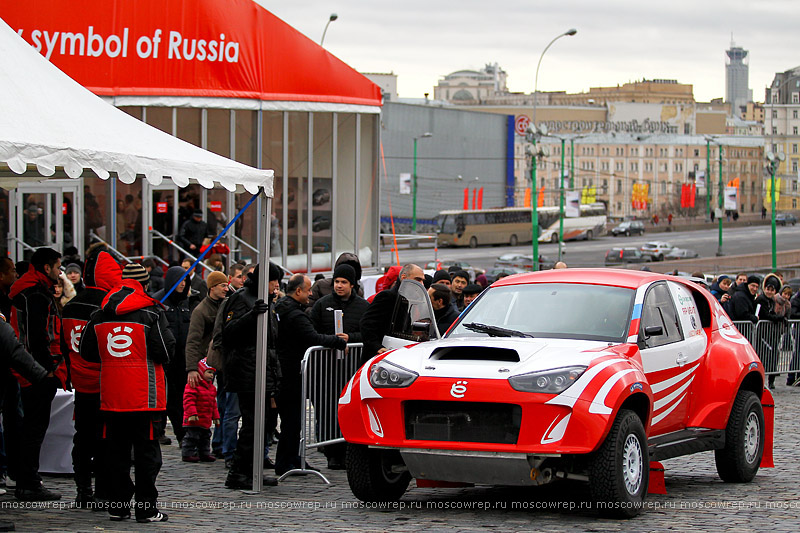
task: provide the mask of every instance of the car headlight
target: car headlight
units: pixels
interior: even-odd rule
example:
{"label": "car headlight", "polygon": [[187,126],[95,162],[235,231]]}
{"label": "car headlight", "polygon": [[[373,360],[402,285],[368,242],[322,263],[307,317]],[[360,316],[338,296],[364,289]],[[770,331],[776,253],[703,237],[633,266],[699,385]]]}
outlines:
{"label": "car headlight", "polygon": [[561,393],[573,384],[586,370],[587,366],[572,366],[544,371],[534,372],[510,377],[508,380],[513,389],[518,391],[527,392],[557,394]]}
{"label": "car headlight", "polygon": [[373,388],[400,388],[410,386],[417,378],[419,374],[384,360],[382,360],[371,367],[369,381]]}

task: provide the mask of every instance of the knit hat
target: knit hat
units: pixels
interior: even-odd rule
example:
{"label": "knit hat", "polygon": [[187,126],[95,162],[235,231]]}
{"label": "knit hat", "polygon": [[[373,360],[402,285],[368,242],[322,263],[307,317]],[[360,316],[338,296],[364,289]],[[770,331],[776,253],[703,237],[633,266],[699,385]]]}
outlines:
{"label": "knit hat", "polygon": [[81,273],[81,268],[78,264],[74,263],[70,263],[65,269],[65,273],[70,274],[68,273],[74,272]]}
{"label": "knit hat", "polygon": [[228,279],[227,275],[223,273],[218,271],[214,271],[207,276],[206,283],[209,290],[214,287],[218,285],[223,283],[227,283]]}
{"label": "knit hat", "polygon": [[456,277],[460,277],[464,279],[469,283],[470,281],[470,276],[468,272],[464,270],[459,270],[455,272],[452,275],[451,279],[455,279]]}
{"label": "knit hat", "polygon": [[274,281],[283,279],[283,272],[281,268],[276,264],[270,261],[269,266],[269,281]]}
{"label": "knit hat", "polygon": [[440,281],[445,280],[448,282],[452,281],[451,280],[450,276],[447,271],[443,270],[438,270],[434,272],[432,284],[433,283],[437,283]]}
{"label": "knit hat", "polygon": [[150,275],[142,265],[137,263],[129,263],[123,268],[122,275],[122,279],[131,279],[135,280],[139,282],[143,285],[147,283],[150,279]]}
{"label": "knit hat", "polygon": [[192,214],[192,216],[201,217],[203,216],[203,210],[201,209],[195,209]]}
{"label": "knit hat", "polygon": [[754,275],[750,275],[747,279],[747,284],[755,283],[760,285],[761,280],[760,279],[759,277]]}
{"label": "knit hat", "polygon": [[723,274],[718,277],[716,281],[718,282],[716,283],[720,283],[725,280],[729,280],[732,279],[728,276]]}
{"label": "knit hat", "polygon": [[202,358],[198,363],[198,371],[201,375],[207,370],[212,370],[212,371],[216,372],[216,369],[212,367],[208,364],[207,358]]}
{"label": "knit hat", "polygon": [[334,271],[333,275],[333,279],[342,278],[346,279],[351,285],[356,285],[356,275],[355,271],[353,267],[347,264],[339,264]]}
{"label": "knit hat", "polygon": [[470,283],[462,290],[463,294],[468,295],[478,294],[482,291],[482,287],[479,285],[475,283]]}

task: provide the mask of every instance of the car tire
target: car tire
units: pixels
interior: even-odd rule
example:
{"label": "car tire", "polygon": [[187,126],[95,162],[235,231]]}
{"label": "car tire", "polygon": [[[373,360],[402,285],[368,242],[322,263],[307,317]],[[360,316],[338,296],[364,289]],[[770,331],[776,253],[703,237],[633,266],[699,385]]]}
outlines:
{"label": "car tire", "polygon": [[641,513],[648,490],[649,474],[649,453],[643,424],[637,413],[623,408],[618,414],[605,440],[598,450],[592,454],[589,469],[589,483],[593,501],[601,504],[598,508],[601,514],[621,518],[631,518]]}
{"label": "car tire", "polygon": [[657,261],[664,261],[664,256],[665,255],[661,254],[655,257],[656,262]]}
{"label": "car tire", "polygon": [[762,405],[756,394],[751,391],[740,390],[737,394],[726,429],[725,447],[715,451],[715,461],[718,474],[723,481],[731,483],[751,482],[759,469],[764,447],[765,425]]}
{"label": "car tire", "polygon": [[391,471],[391,465],[403,463],[397,450],[371,449],[367,446],[347,443],[346,466],[348,482],[355,497],[364,502],[391,502],[398,501],[405,493],[412,476],[406,471],[398,473]]}
{"label": "car tire", "polygon": [[516,235],[511,235],[509,242],[510,246],[517,246],[518,244],[518,239]]}
{"label": "car tire", "polygon": [[559,236],[557,235],[559,234],[553,234],[551,238],[551,243],[558,243]]}
{"label": "car tire", "polygon": [[469,245],[470,248],[475,248],[479,245],[478,244],[477,238],[473,236],[473,237],[470,238]]}
{"label": "car tire", "polygon": [[630,230],[626,230],[625,232],[625,236],[628,237],[632,234],[631,233]]}

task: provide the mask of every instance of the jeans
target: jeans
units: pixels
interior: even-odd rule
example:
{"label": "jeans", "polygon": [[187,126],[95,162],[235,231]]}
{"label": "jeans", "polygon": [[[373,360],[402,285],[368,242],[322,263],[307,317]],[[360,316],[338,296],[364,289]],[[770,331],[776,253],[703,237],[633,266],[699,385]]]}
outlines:
{"label": "jeans", "polygon": [[[222,371],[218,371],[216,375],[217,383],[217,406],[221,422],[225,420],[226,406],[226,394],[223,383]],[[222,452],[225,435],[224,425],[221,423],[214,427],[213,436],[211,443],[212,452]]]}
{"label": "jeans", "polygon": [[222,453],[226,459],[232,457],[237,447],[239,426],[239,422],[241,414],[238,394],[227,392],[225,395],[225,413],[220,427],[223,427],[222,433],[223,437],[222,448]]}
{"label": "jeans", "polygon": [[23,422],[23,429],[18,467],[17,487],[21,489],[36,489],[41,485],[42,479],[38,472],[40,451],[50,420],[51,403],[56,393],[55,380],[47,379],[42,382],[22,388],[21,394],[24,413]]}
{"label": "jeans", "polygon": [[210,455],[210,439],[211,429],[194,426],[188,426],[184,428],[185,432],[181,447],[182,457],[206,457]]}

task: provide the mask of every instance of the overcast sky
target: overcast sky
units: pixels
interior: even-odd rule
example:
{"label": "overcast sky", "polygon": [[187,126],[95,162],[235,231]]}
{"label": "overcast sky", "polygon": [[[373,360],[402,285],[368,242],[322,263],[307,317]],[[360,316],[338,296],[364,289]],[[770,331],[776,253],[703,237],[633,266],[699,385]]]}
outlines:
{"label": "overcast sky", "polygon": [[587,91],[591,86],[611,86],[641,79],[666,78],[694,85],[694,96],[699,102],[725,96],[725,51],[733,41],[750,52],[749,84],[757,101],[764,101],[764,89],[776,72],[800,66],[800,4],[795,0],[555,0],[461,0],[457,1],[405,0],[398,2],[367,0],[256,0],[277,16],[318,43],[331,12],[340,16],[328,29],[324,47],[343,61],[361,72],[393,72],[398,75],[398,92],[401,97],[422,97],[425,92],[431,93],[441,76],[463,69],[479,69],[488,63],[498,63],[508,74],[508,89],[517,92],[532,92],[538,57],[551,38],[574,27],[578,35],[559,39],[545,55],[539,74],[539,90]]}

